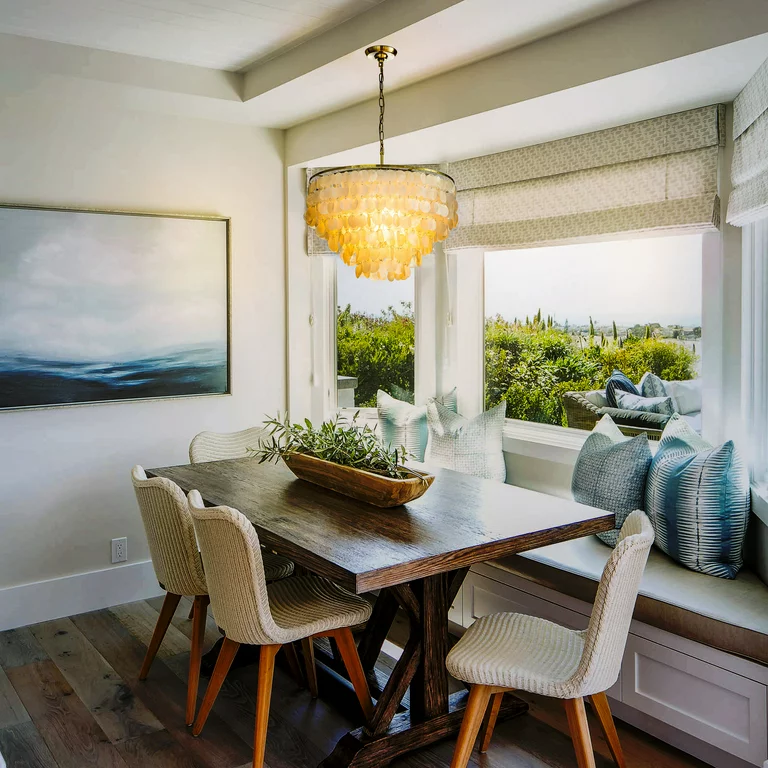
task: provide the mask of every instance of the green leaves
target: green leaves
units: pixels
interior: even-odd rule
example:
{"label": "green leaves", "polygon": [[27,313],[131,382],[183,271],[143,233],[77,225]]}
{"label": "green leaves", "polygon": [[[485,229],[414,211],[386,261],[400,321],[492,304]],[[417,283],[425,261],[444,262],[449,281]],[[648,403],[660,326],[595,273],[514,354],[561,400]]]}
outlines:
{"label": "green leaves", "polygon": [[348,423],[338,416],[315,429],[309,419],[305,419],[304,424],[291,423],[287,416],[266,419],[264,423],[267,427],[268,437],[262,440],[258,448],[248,448],[249,455],[258,459],[260,464],[266,461],[276,462],[283,456],[297,453],[309,455],[345,466],[353,467],[395,478],[410,477],[415,473],[401,467],[407,456],[406,448],[392,449],[382,445],[369,425],[358,425],[359,410]]}
{"label": "green leaves", "polygon": [[581,391],[602,388],[614,368],[619,368],[637,383],[647,370],[666,380],[686,380],[694,377],[695,353],[675,342],[629,335],[622,341],[614,324],[612,341],[601,332],[601,344],[570,334],[567,329],[537,323],[538,312],[533,323],[510,323],[499,316],[487,319],[485,329],[485,362],[486,408],[491,408],[503,399],[507,402],[506,417],[566,426],[566,421],[562,398],[565,391]]}
{"label": "green leaves", "polygon": [[339,308],[337,319],[337,371],[339,375],[354,376],[359,380],[355,394],[356,404],[363,407],[376,407],[376,391],[380,388],[396,397],[412,403],[414,398],[414,317],[411,302],[402,302],[398,309],[392,307],[376,316],[353,311],[349,305],[345,308]]}

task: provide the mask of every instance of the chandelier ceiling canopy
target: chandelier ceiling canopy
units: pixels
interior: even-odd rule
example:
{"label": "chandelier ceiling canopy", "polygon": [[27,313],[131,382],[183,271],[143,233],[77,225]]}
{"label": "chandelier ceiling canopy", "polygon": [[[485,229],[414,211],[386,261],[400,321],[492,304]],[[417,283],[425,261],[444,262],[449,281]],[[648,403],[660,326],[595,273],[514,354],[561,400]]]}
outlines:
{"label": "chandelier ceiling canopy", "polygon": [[378,165],[351,166],[324,170],[313,175],[309,182],[305,220],[325,240],[332,251],[339,253],[345,264],[355,267],[357,277],[363,276],[373,279],[401,280],[410,277],[412,266],[419,266],[424,255],[431,253],[435,243],[443,241],[458,222],[456,191],[453,179],[440,171],[409,166],[385,165],[384,160],[384,109],[383,70],[385,59],[398,53],[390,46],[376,45],[364,52],[377,60],[379,67],[379,129],[380,161]]}

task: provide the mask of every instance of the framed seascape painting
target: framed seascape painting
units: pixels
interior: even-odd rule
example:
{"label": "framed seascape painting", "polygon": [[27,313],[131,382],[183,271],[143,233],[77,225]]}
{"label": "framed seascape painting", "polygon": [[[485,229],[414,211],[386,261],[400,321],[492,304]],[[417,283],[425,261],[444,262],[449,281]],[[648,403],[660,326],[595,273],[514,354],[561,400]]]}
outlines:
{"label": "framed seascape painting", "polygon": [[77,210],[0,205],[0,409],[11,409],[230,393],[230,341],[229,218]]}

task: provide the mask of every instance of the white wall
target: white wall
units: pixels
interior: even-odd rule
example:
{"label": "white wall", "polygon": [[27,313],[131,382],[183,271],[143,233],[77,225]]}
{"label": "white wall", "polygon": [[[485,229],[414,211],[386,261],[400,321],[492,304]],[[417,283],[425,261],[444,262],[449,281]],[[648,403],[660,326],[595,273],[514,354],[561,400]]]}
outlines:
{"label": "white wall", "polygon": [[130,563],[149,557],[128,474],[135,462],[148,467],[185,462],[189,440],[202,429],[235,430],[261,421],[264,415],[285,407],[285,343],[283,169],[283,135],[279,132],[133,110],[128,104],[134,92],[116,85],[108,106],[101,106],[72,79],[61,90],[52,78],[22,76],[0,67],[0,201],[159,212],[215,214],[232,217],[232,396],[115,404],[0,413],[0,588],[110,567],[110,539],[127,535]]}

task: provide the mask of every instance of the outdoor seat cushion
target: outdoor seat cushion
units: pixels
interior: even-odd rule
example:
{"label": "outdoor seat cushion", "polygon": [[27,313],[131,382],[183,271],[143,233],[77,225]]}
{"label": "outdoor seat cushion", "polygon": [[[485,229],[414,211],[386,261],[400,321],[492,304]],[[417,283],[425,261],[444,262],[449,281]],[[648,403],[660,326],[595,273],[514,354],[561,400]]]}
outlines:
{"label": "outdoor seat cushion", "polygon": [[[768,665],[768,587],[752,572],[744,568],[731,580],[717,578],[690,570],[678,564],[657,549],[652,548],[642,581],[633,619],[685,638]],[[585,537],[533,550],[496,561],[492,564],[518,576],[574,598],[590,603],[594,601],[602,570],[612,551],[595,537]]]}

